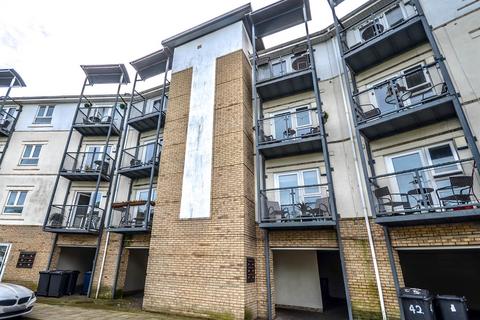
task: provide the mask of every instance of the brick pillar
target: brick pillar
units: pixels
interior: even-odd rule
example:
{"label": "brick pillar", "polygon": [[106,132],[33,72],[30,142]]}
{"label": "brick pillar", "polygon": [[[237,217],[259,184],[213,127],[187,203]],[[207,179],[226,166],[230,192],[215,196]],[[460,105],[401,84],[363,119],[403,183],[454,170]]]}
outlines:
{"label": "brick pillar", "polygon": [[158,186],[157,204],[153,221],[144,305],[147,310],[200,314],[226,318],[242,319],[246,316],[256,317],[256,283],[246,284],[246,256],[255,256],[254,200],[253,151],[250,80],[250,66],[242,50],[217,58],[216,65],[215,94],[215,109],[212,190],[211,196],[211,217],[204,219],[179,219],[191,85],[192,79],[192,68],[173,73],[169,96],[169,107],[167,112]]}

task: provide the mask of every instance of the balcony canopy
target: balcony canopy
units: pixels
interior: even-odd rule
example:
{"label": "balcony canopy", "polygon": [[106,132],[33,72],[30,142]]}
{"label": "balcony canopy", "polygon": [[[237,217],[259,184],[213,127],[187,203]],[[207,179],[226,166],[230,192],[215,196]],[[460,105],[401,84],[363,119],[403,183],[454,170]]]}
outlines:
{"label": "balcony canopy", "polygon": [[164,48],[160,50],[143,57],[129,63],[133,66],[133,67],[138,73],[142,80],[145,80],[149,78],[163,73],[169,70],[171,66],[167,66],[167,64],[169,57],[171,57],[171,53],[168,48]]}
{"label": "balcony canopy", "polygon": [[[130,82],[128,74],[124,64],[109,64],[105,65],[81,65],[81,67],[85,73],[88,80],[89,85],[102,84],[117,84],[121,82],[123,84],[127,84]],[[120,77],[123,75],[123,78]]]}
{"label": "balcony canopy", "polygon": [[26,85],[25,83],[18,73],[13,69],[0,69],[0,87],[10,87],[11,84],[13,79],[15,79],[14,84],[13,82],[13,87],[25,87]]}
{"label": "balcony canopy", "polygon": [[281,0],[251,13],[251,18],[256,30],[256,36],[262,38],[267,36],[284,30],[302,23],[304,22],[303,6],[305,5],[307,17],[307,21],[311,20],[311,14],[309,4],[309,0]]}

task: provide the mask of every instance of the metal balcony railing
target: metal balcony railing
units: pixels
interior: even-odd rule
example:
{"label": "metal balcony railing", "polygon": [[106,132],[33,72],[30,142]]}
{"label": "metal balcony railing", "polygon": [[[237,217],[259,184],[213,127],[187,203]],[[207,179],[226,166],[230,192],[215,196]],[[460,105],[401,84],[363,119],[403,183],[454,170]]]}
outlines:
{"label": "metal balcony railing", "polygon": [[121,128],[123,116],[119,109],[120,105],[116,107],[112,106],[91,106],[90,104],[86,104],[79,108],[77,116],[74,122],[74,125],[89,126],[103,126],[113,124],[113,126],[116,130],[120,130]]}
{"label": "metal balcony railing", "polygon": [[92,205],[51,205],[49,212],[46,227],[50,229],[54,229],[67,232],[97,232],[99,231],[104,210]]}
{"label": "metal balcony railing", "polygon": [[334,220],[334,215],[331,209],[328,188],[328,184],[316,184],[303,186],[268,189],[260,191],[260,199],[262,203],[261,223],[312,222],[325,222]]}
{"label": "metal balcony railing", "polygon": [[166,95],[164,101],[163,107],[161,104],[161,100],[160,99],[156,101],[156,102],[152,104],[148,104],[146,99],[143,103],[132,104],[130,114],[130,120],[148,115],[157,113],[162,112],[162,113],[164,117],[167,107],[168,102],[168,98]]}
{"label": "metal balcony railing", "polygon": [[143,230],[151,228],[154,211],[155,202],[150,200],[150,204],[143,200],[133,201],[113,204],[111,214],[109,226],[110,229],[125,229],[133,231],[139,229]]}
{"label": "metal balcony railing", "polygon": [[65,159],[63,163],[61,171],[69,173],[86,174],[95,174],[100,173],[104,175],[109,175],[111,166],[115,160],[107,153],[105,156],[105,160],[102,162],[103,151],[93,151],[91,152],[69,152],[65,155]]}
{"label": "metal balcony railing", "polygon": [[298,72],[310,69],[310,57],[307,51],[303,50],[302,52],[295,53],[281,56],[271,60],[268,59],[268,57],[263,58],[263,57],[257,60],[257,82],[261,82],[267,80],[281,77]]}
{"label": "metal balcony railing", "polygon": [[440,213],[453,212],[461,210],[470,210],[480,208],[480,203],[478,197],[480,186],[477,172],[474,161],[470,158],[411,169],[375,176],[369,178],[372,195],[375,201],[375,211],[377,217],[415,215],[438,212]]}
{"label": "metal balcony railing", "polygon": [[[139,168],[140,167],[155,165],[158,165],[160,157],[162,147],[162,143],[155,143],[153,142],[142,145],[130,148],[124,149],[122,159],[119,170]],[[157,145],[157,155],[155,156],[154,152],[155,144]]]}
{"label": "metal balcony railing", "polygon": [[391,116],[396,114],[399,115],[403,112],[420,107],[435,100],[448,95],[448,89],[441,72],[438,63],[433,63],[427,65],[414,67],[407,70],[400,75],[374,85],[353,95],[354,103],[354,109],[358,124],[367,123],[379,119]]}
{"label": "metal balcony railing", "polygon": [[1,109],[3,110],[0,110],[0,134],[7,135],[9,135],[13,129],[15,123],[17,110],[12,109],[8,109],[8,111],[4,110],[6,109]]}
{"label": "metal balcony railing", "polygon": [[407,2],[400,0],[382,7],[370,14],[364,19],[358,23],[339,31],[344,53],[347,53],[352,50],[365,45],[383,35],[385,35],[399,28],[418,15],[417,9],[412,1]]}
{"label": "metal balcony railing", "polygon": [[320,135],[320,130],[318,120],[318,113],[316,108],[306,108],[301,110],[293,112],[287,112],[270,117],[258,120],[259,132],[259,144],[266,144],[305,138]]}

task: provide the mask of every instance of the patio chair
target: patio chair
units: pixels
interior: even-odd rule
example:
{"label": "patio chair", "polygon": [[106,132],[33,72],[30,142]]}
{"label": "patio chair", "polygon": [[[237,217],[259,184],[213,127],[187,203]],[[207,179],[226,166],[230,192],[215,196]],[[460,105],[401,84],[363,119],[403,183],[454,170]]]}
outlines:
{"label": "patio chair", "polygon": [[437,196],[439,200],[444,206],[452,202],[457,205],[467,204],[471,202],[472,198],[478,203],[479,201],[473,189],[473,176],[468,176],[463,175],[459,176],[453,176],[449,177],[450,185],[443,187],[439,188],[435,191]]}
{"label": "patio chair", "polygon": [[0,119],[0,129],[7,129],[11,122],[9,121],[11,120],[5,119]]}
{"label": "patio chair", "polygon": [[287,209],[282,209],[279,203],[280,202],[272,201],[267,201],[267,215],[268,213],[267,219],[270,220],[276,220],[274,221],[280,222],[282,218],[283,218],[289,213],[285,210]]}
{"label": "patio chair", "polygon": [[260,140],[264,143],[270,143],[275,142],[275,137],[274,139],[273,135],[266,135],[263,129],[260,129],[259,132],[260,136]]}
{"label": "patio chair", "polygon": [[[359,113],[359,115],[362,119],[363,120],[367,120],[381,115],[381,110],[372,104],[366,104],[360,105],[356,103],[356,109]],[[370,107],[370,110],[364,111],[364,107],[366,107],[366,106]]]}
{"label": "patio chair", "polygon": [[329,209],[329,197],[323,197],[316,200],[314,208],[310,208],[309,211],[312,216],[316,218],[330,218],[331,216]]}
{"label": "patio chair", "polygon": [[[384,187],[378,188],[374,190],[374,194],[377,200],[378,204],[379,213],[386,214],[395,214],[395,208],[400,207],[404,209],[411,209],[410,198],[412,197],[406,193],[391,193],[388,187]],[[406,201],[394,201],[392,196],[398,196],[402,199],[406,198]],[[386,211],[385,207],[391,207],[391,212]]]}

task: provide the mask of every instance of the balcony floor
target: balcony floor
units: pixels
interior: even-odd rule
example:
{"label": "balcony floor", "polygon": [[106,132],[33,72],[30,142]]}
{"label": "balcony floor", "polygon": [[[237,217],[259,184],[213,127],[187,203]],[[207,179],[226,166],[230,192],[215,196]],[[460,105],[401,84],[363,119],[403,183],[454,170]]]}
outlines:
{"label": "balcony floor", "polygon": [[298,221],[290,222],[260,222],[259,227],[263,229],[274,230],[283,230],[306,229],[313,229],[334,228],[336,225],[336,221],[332,220],[326,221],[306,221],[302,222]]}
{"label": "balcony floor", "polygon": [[407,107],[403,110],[399,112],[390,114],[380,118],[368,121],[357,126],[361,133],[370,140],[373,140],[386,137],[415,129],[419,127],[424,126],[451,118],[456,117],[456,114],[453,102],[454,97],[448,96],[442,96],[416,107],[409,109]]}
{"label": "balcony floor", "polygon": [[[84,136],[107,136],[108,134],[110,125],[108,124],[76,124],[72,127]],[[114,126],[112,128],[111,135],[115,135],[116,137],[120,133],[118,129]]]}
{"label": "balcony floor", "polygon": [[414,214],[390,216],[376,217],[374,221],[378,224],[386,226],[402,226],[425,225],[433,224],[456,223],[469,221],[480,220],[480,209],[476,208],[476,209],[461,210],[440,212],[435,212]]}
{"label": "balcony floor", "polygon": [[313,90],[313,83],[312,72],[310,68],[303,70],[292,73],[286,75],[257,82],[257,91],[261,99],[264,101],[275,99],[286,96],[306,91]]}
{"label": "balcony floor", "polygon": [[[144,178],[150,177],[152,165],[147,165],[145,166],[129,167],[118,169],[118,173],[131,179],[135,179]],[[154,169],[155,173],[154,172],[155,176],[158,175],[158,164],[157,164]]]}
{"label": "balcony floor", "polygon": [[45,232],[57,233],[68,234],[79,234],[98,235],[100,231],[96,230],[88,230],[71,228],[61,227],[49,227],[47,226],[43,228]]}
{"label": "balcony floor", "polygon": [[290,156],[322,151],[322,145],[320,135],[317,134],[312,136],[287,140],[280,141],[276,142],[274,141],[258,145],[257,149],[268,159]]}
{"label": "balcony floor", "polygon": [[387,31],[383,34],[374,39],[356,47],[344,54],[346,63],[350,66],[355,73],[361,72],[392,57],[415,47],[422,43],[427,42],[427,36],[422,25],[421,18],[417,16],[407,21],[393,29]]}
{"label": "balcony floor", "polygon": [[[133,118],[128,119],[128,125],[129,125],[134,128],[138,131],[140,132],[144,132],[157,129],[157,125],[160,118],[160,112],[154,112],[156,113],[151,113],[141,116]],[[164,123],[164,117],[162,117],[162,122],[161,127],[163,127]]]}
{"label": "balcony floor", "polygon": [[[60,171],[60,176],[72,181],[97,181],[99,174],[100,173],[91,172],[93,173],[74,172]],[[109,176],[105,174],[101,174],[101,181],[107,182],[111,180]]]}
{"label": "balcony floor", "polygon": [[148,228],[141,226],[143,227],[111,227],[107,228],[107,231],[115,233],[126,234],[135,234],[150,233],[151,231],[151,227],[146,227]]}

